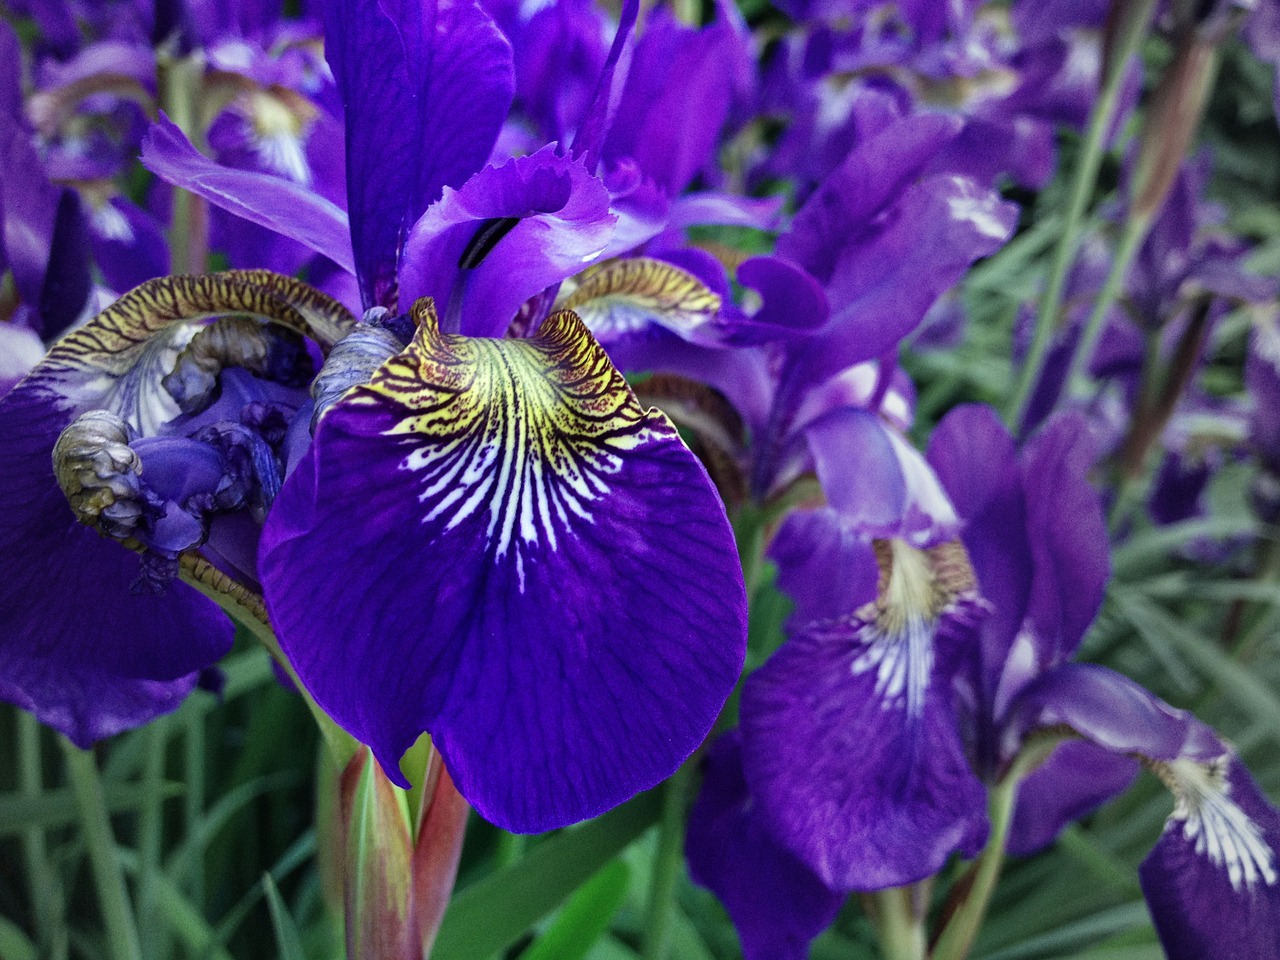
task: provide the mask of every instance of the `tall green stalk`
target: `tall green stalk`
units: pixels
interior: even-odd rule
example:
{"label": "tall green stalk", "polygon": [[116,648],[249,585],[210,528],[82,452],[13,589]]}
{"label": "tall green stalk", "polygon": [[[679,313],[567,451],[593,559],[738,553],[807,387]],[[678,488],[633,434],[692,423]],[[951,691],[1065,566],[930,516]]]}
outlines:
{"label": "tall green stalk", "polygon": [[93,753],[79,749],[64,738],[59,737],[65,760],[65,770],[79,810],[83,835],[90,859],[100,909],[105,927],[110,960],[141,960],[142,955],[136,922],[110,823],[101,780]]}
{"label": "tall green stalk", "polygon": [[665,960],[668,952],[675,893],[683,866],[683,851],[685,835],[685,820],[692,777],[692,762],[686,762],[671,777],[664,788],[662,818],[659,825],[658,849],[655,854],[650,881],[649,898],[646,913],[643,960]]}
{"label": "tall green stalk", "polygon": [[873,896],[876,909],[876,927],[885,960],[926,960],[926,941],[922,918],[917,915],[913,903],[913,887],[908,886],[877,891]]}
{"label": "tall green stalk", "polygon": [[[63,960],[68,954],[69,945],[65,917],[65,901],[57,877],[50,864],[43,830],[36,825],[23,830],[21,839],[28,886],[42,955],[55,960]],[[23,797],[38,801],[44,790],[41,751],[41,727],[35,717],[23,709],[17,712],[17,770],[19,791]]]}
{"label": "tall green stalk", "polygon": [[1134,0],[1130,9],[1120,17],[1108,62],[1103,64],[1103,84],[1090,116],[1085,136],[1071,180],[1068,203],[1059,240],[1054,250],[1046,286],[1040,301],[1032,343],[1007,411],[1006,421],[1015,432],[1022,422],[1036,384],[1040,377],[1061,309],[1067,276],[1078,252],[1085,211],[1093,194],[1104,153],[1106,137],[1114,122],[1129,62],[1140,49],[1156,5],[1156,0]]}

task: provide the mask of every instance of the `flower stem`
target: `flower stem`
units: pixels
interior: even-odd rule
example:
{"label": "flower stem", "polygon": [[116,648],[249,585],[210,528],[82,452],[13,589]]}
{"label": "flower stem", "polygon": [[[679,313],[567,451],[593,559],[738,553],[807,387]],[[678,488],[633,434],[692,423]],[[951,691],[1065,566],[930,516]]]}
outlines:
{"label": "flower stem", "polygon": [[667,782],[663,798],[662,818],[659,825],[658,845],[651,872],[649,898],[646,914],[643,960],[665,960],[669,944],[674,895],[682,871],[687,797],[692,777],[692,764],[686,761]]}
{"label": "flower stem", "polygon": [[[143,775],[144,800],[140,810],[138,833],[139,869],[137,879],[139,916],[145,917],[152,916],[157,908],[157,889],[163,840],[163,783],[167,741],[168,718],[162,717],[151,723],[143,732],[145,753]],[[165,955],[166,951],[158,941],[161,931],[160,925],[146,924],[139,931],[148,957]]]}
{"label": "flower stem", "polygon": [[1007,421],[1015,432],[1019,430],[1035,387],[1039,380],[1061,309],[1068,272],[1078,251],[1085,210],[1093,193],[1104,153],[1106,139],[1114,121],[1130,59],[1138,52],[1155,8],[1155,0],[1136,0],[1132,9],[1120,19],[1110,62],[1103,64],[1103,81],[1099,96],[1092,110],[1080,154],[1072,174],[1067,209],[1051,263],[1046,287],[1041,299],[1032,343],[1008,409]]}
{"label": "flower stem", "polygon": [[[23,831],[22,842],[28,885],[39,942],[46,957],[66,958],[69,947],[65,918],[65,904],[55,873],[51,869],[43,830],[36,825]],[[18,786],[22,797],[38,800],[43,792],[40,724],[33,715],[21,710],[17,712],[17,728]]]}
{"label": "flower stem", "polygon": [[[195,711],[188,711],[185,720],[183,743],[183,768],[184,774],[183,817],[185,836],[193,836],[203,815],[205,800],[205,768],[204,764],[205,732],[203,715]],[[188,874],[191,901],[198,906],[204,904],[204,856],[198,856],[192,859]]]}
{"label": "flower stem", "polygon": [[913,888],[909,886],[881,890],[873,894],[876,910],[876,926],[885,960],[923,960],[926,956],[926,941],[922,921],[912,906]]}
{"label": "flower stem", "polygon": [[[166,113],[199,149],[204,136],[199,123],[197,99],[203,72],[203,64],[199,56],[177,57],[166,55],[160,59],[159,83],[161,104]],[[170,234],[171,272],[176,275],[205,273],[207,259],[208,213],[204,200],[183,189],[175,188],[173,192],[173,208]]]}
{"label": "flower stem", "polygon": [[1018,787],[1022,779],[1046,760],[1064,737],[1057,735],[1045,735],[1028,742],[1005,774],[990,791],[988,802],[990,833],[987,843],[972,871],[966,878],[968,884],[961,897],[950,912],[930,954],[930,960],[963,960],[968,956],[983,921],[1002,867],[1012,821]]}
{"label": "flower stem", "polygon": [[109,957],[113,960],[141,960],[141,950],[136,924],[111,828],[101,781],[93,753],[79,749],[64,738],[60,738],[68,779],[79,809],[84,837],[91,861],[98,899],[106,931]]}

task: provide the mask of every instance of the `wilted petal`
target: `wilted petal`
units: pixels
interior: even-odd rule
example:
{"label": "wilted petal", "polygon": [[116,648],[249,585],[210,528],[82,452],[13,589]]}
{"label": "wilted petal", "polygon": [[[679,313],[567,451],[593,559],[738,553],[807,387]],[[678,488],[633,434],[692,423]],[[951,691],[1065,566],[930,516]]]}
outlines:
{"label": "wilted petal", "polygon": [[326,52],[343,100],[346,126],[347,188],[352,243],[365,306],[385,305],[394,288],[399,250],[410,227],[447,186],[458,187],[488,159],[513,97],[514,79],[510,44],[475,0],[381,0],[376,4],[355,0],[328,0],[324,3]]}
{"label": "wilted petal", "polygon": [[[137,490],[135,452],[125,444],[130,431],[152,432],[182,413],[177,401],[161,385],[180,352],[196,336],[199,318],[218,313],[239,312],[274,318],[309,332],[341,324],[318,295],[286,305],[279,292],[309,289],[287,278],[251,273],[156,281],[126,295],[83,327],[64,337],[23,382],[0,400],[0,481],[10,493],[10,507],[0,515],[0,574],[8,585],[0,615],[0,696],[21,705],[83,746],[175,708],[196,681],[196,672],[224,654],[231,644],[232,627],[213,604],[182,583],[170,583],[157,595],[137,556],[78,522],[66,494],[75,494],[80,517],[126,534],[138,509],[128,500]],[[157,460],[157,495],[162,499],[210,491],[217,471],[188,454],[167,465]],[[89,460],[65,450],[59,461],[64,472],[55,476],[54,449],[68,425],[94,410],[121,431],[116,437],[84,438],[101,444],[85,447]],[[167,509],[148,533],[178,550],[190,545],[200,526]]]}
{"label": "wilted petal", "polygon": [[1178,801],[1161,837],[1140,868],[1141,885],[1168,960],[1235,960],[1239,958],[1271,958],[1280,953],[1280,813],[1269,803],[1238,758],[1231,756],[1209,765],[1187,761],[1173,761],[1161,772]]}
{"label": "wilted petal", "polygon": [[290,478],[267,521],[261,564],[271,614],[286,651],[321,706],[376,753],[393,777],[402,752],[428,730],[463,795],[488,819],[511,830],[541,831],[594,815],[669,775],[705,736],[737,677],[745,647],[745,593],[725,513],[706,475],[663,415],[644,411],[574,314],[555,313],[530,340],[491,340],[439,334],[429,303],[415,305],[418,333],[412,345],[322,417],[311,450]]}
{"label": "wilted petal", "polygon": [[480,171],[457,190],[449,189],[414,225],[406,243],[400,274],[401,295],[408,300],[430,295],[444,308],[444,328],[476,336],[501,336],[523,303],[544,289],[576,273],[602,253],[613,232],[616,217],[609,212],[609,191],[578,162],[558,156],[551,147]]}
{"label": "wilted petal", "polygon": [[872,890],[907,884],[937,872],[953,851],[973,852],[986,836],[985,794],[965,755],[952,705],[950,679],[973,634],[974,602],[957,596],[943,608],[931,582],[947,559],[896,543],[881,603],[852,617],[812,625],[793,638],[745,682],[741,711],[747,779],[773,830],[832,889]]}
{"label": "wilted petal", "polygon": [[685,851],[693,881],[713,891],[721,900],[738,930],[745,960],[805,960],[810,941],[833,921],[845,896],[830,889],[768,830],[743,775],[740,736],[734,731],[721,737],[708,752],[701,791],[690,814]]}
{"label": "wilted petal", "polygon": [[0,401],[0,480],[8,494],[7,508],[0,513],[0,574],[6,586],[0,609],[0,697],[26,709],[82,747],[176,708],[195,683],[197,671],[226,653],[232,641],[232,626],[213,604],[187,586],[175,583],[162,596],[133,589],[142,572],[139,557],[77,522],[54,476],[51,450],[75,412],[39,371]]}

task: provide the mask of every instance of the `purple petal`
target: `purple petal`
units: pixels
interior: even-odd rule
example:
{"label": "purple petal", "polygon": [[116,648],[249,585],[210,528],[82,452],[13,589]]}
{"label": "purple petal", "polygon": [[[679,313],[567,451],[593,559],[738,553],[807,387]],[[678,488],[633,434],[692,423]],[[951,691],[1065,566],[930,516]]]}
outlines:
{"label": "purple petal", "polygon": [[879,573],[870,540],[859,534],[833,510],[825,508],[818,510],[796,510],[786,517],[769,548],[769,556],[778,566],[778,586],[793,600],[795,607],[788,624],[789,629],[799,629],[815,621],[850,616],[875,599]]}
{"label": "purple petal", "polygon": [[835,260],[826,287],[832,317],[825,329],[793,350],[793,360],[809,379],[819,379],[847,366],[884,354],[915,329],[938,297],[956,283],[974,261],[997,250],[1008,239],[1017,221],[1017,208],[965,178],[942,175],[908,187],[893,208],[835,250]]}
{"label": "purple petal", "polygon": [[409,229],[446,186],[459,187],[489,156],[513,98],[514,78],[510,45],[484,10],[471,0],[326,0],[324,6],[326,50],[345,107],[348,205],[355,259],[365,305],[385,304],[393,291],[400,249]]}
{"label": "purple petal", "polygon": [[1029,733],[1040,728],[1065,727],[1105,749],[1122,754],[1134,754],[1162,762],[1182,758],[1209,761],[1221,756],[1226,749],[1213,731],[1186,711],[1175,709],[1132,680],[1105,667],[1091,664],[1067,663],[1039,676],[1023,688],[1011,705],[1004,726],[1005,753],[1008,757],[1017,751]]}
{"label": "purple petal", "polygon": [[745,960],[806,960],[810,941],[835,919],[845,895],[832,891],[769,832],[749,791],[742,769],[740,736],[734,731],[721,737],[708,752],[702,788],[690,814],[685,848],[692,880],[719,896],[739,933]]}
{"label": "purple petal", "polygon": [[605,138],[615,115],[629,69],[633,45],[634,30],[640,7],[639,0],[624,0],[621,7],[618,28],[593,92],[592,99],[572,142],[571,156],[582,159],[589,170],[597,169]]}
{"label": "purple petal", "polygon": [[1138,763],[1130,757],[1112,752],[1089,742],[1071,741],[1059,745],[1049,759],[1018,786],[1017,798],[1007,849],[1012,855],[1025,856],[1047,847],[1067,825],[1087,815],[1129,787],[1139,771]]}
{"label": "purple petal", "polygon": [[198,195],[224,210],[286,236],[323,255],[350,272],[355,272],[347,218],[340,208],[312,191],[282,177],[219,165],[198,152],[178,127],[162,114],[143,142],[142,156],[143,164],[166,181]]}
{"label": "purple petal", "polygon": [[1022,456],[1027,508],[1027,535],[1031,548],[1034,573],[1027,615],[1028,627],[1036,644],[1042,666],[1060,663],[1074,652],[1100,607],[1110,573],[1109,543],[1100,497],[1087,480],[1098,451],[1084,417],[1077,413],[1054,418],[1028,442]]}
{"label": "purple petal", "polygon": [[745,649],[745,593],[725,512],[705,473],[662,414],[645,413],[576,317],[558,312],[529,340],[486,340],[439,334],[426,302],[417,304],[415,343],[322,417],[311,449],[287,482],[268,518],[260,564],[271,614],[286,652],[323,709],[374,751],[392,777],[401,755],[425,729],[431,733],[463,795],[488,819],[509,829],[538,832],[592,816],[668,776],[704,738],[738,675]]}
{"label": "purple petal", "polygon": [[38,306],[46,269],[60,194],[43,173],[43,166],[32,142],[32,135],[18,119],[0,111],[0,210],[3,214],[3,242],[9,268],[13,271],[15,284],[24,303],[34,308]]}
{"label": "purple petal", "polygon": [[107,284],[115,291],[128,291],[151,279],[170,273],[170,255],[162,226],[153,216],[122,197],[114,197],[90,214],[89,221],[94,260],[102,271]]}
{"label": "purple petal", "polygon": [[735,82],[732,68],[741,55],[740,40],[732,26],[722,18],[700,31],[683,25],[664,8],[658,7],[648,16],[643,34],[636,44],[632,64],[604,150],[604,159],[611,164],[627,158],[637,162],[647,178],[657,183],[668,196],[678,195],[712,161],[721,129],[727,119]]}
{"label": "purple petal", "polygon": [[777,254],[803,267],[824,283],[830,282],[843,247],[861,234],[915,181],[934,156],[960,131],[960,121],[940,114],[917,114],[892,123],[852,151],[840,168],[822,183],[796,215],[792,229],[778,240]]}
{"label": "purple petal", "polygon": [[963,522],[962,539],[978,580],[980,592],[993,608],[981,631],[981,662],[978,685],[984,710],[992,711],[1001,674],[1016,636],[1023,623],[1032,582],[1032,549],[1027,538],[1027,510],[1014,443],[993,410],[984,406],[968,405],[951,410],[933,432],[928,449],[928,458]]}
{"label": "purple petal", "polygon": [[972,852],[986,837],[985,792],[967,762],[951,701],[949,677],[969,630],[966,613],[956,607],[935,621],[914,610],[904,616],[901,628],[857,616],[813,626],[789,641],[745,683],[741,711],[747,781],[769,819],[770,827],[829,887],[842,890],[871,890],[907,884],[937,872],[953,851]]}
{"label": "purple petal", "polygon": [[917,545],[930,545],[953,537],[958,531],[958,521],[953,508],[933,473],[920,454],[871,412],[845,408],[828,412],[804,428],[819,479],[830,504],[858,530],[868,537],[902,537]]}
{"label": "purple petal", "polygon": [[[429,295],[446,310],[446,327],[476,336],[501,336],[526,299],[580,271],[605,249],[617,220],[610,212],[607,188],[578,162],[557,155],[550,146],[538,153],[480,170],[458,190],[449,189],[413,226],[406,243],[400,277],[401,295],[407,300]],[[453,294],[456,283],[465,283],[465,289]],[[492,234],[497,242],[484,240]]]}
{"label": "purple petal", "polygon": [[0,518],[0,575],[7,586],[0,610],[0,697],[25,708],[84,748],[99,739],[146,722],[176,708],[195,683],[196,672],[229,651],[233,628],[215,605],[185,585],[173,582],[162,595],[133,589],[141,574],[140,558],[76,521],[53,474],[51,452],[59,434],[76,413],[38,372],[0,400],[0,430],[7,439],[0,451],[0,476],[10,499]]}
{"label": "purple petal", "polygon": [[1273,958],[1280,955],[1280,813],[1268,802],[1238,757],[1207,770],[1194,766],[1174,767],[1173,777],[1178,804],[1154,848],[1139,868],[1142,889],[1168,960],[1235,960],[1239,958]]}

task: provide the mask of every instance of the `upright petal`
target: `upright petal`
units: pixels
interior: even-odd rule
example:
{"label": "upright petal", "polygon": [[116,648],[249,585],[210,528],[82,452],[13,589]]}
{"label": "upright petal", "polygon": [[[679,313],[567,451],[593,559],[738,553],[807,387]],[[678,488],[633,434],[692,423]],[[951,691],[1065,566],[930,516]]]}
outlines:
{"label": "upright petal", "polygon": [[690,814],[685,851],[693,881],[713,891],[725,906],[739,934],[745,960],[806,960],[809,942],[834,919],[845,896],[827,887],[810,869],[770,833],[746,783],[742,768],[740,735],[735,731],[721,737],[708,752],[701,791]]}
{"label": "upright petal", "polygon": [[475,0],[324,0],[326,52],[345,107],[348,205],[355,260],[365,306],[388,305],[394,292],[398,254],[409,229],[446,186],[458,187],[488,159],[515,92],[510,43]]}
{"label": "upright petal", "polygon": [[400,274],[401,293],[407,300],[429,295],[443,306],[445,329],[477,336],[502,336],[525,300],[576,273],[605,249],[617,219],[609,210],[609,191],[579,162],[558,156],[551,147],[532,155],[511,160],[500,167],[486,166],[457,190],[450,189],[414,224],[406,243]]}
{"label": "upright petal", "polygon": [[491,340],[440,334],[428,301],[414,305],[418,331],[409,349],[386,363],[367,386],[357,387],[321,419],[312,448],[286,484],[268,520],[261,563],[271,616],[301,678],[327,712],[373,750],[392,777],[404,750],[425,730],[431,733],[462,794],[488,819],[509,829],[537,832],[592,816],[668,776],[705,736],[737,677],[745,651],[745,596],[731,533],[711,482],[663,415],[645,411],[573,313],[554,313],[531,340]]}

